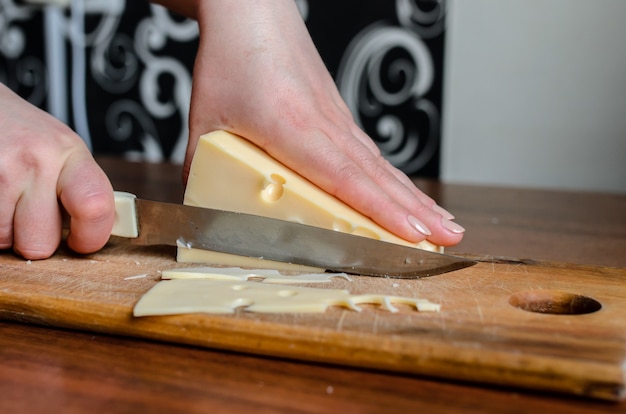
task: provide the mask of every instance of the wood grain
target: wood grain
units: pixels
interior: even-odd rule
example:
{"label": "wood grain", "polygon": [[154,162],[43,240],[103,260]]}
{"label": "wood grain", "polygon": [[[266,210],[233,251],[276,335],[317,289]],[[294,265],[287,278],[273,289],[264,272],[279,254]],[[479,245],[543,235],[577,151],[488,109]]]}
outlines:
{"label": "wood grain", "polygon": [[442,185],[438,183],[419,181],[420,186],[428,191],[447,209],[455,214],[459,223],[467,229],[463,241],[448,251],[459,253],[484,254],[491,257],[495,256],[601,266],[626,268],[626,194],[618,194],[513,188],[460,185]]}
{"label": "wood grain", "polygon": [[[29,262],[7,255],[0,256],[0,315],[3,319],[164,341],[271,356],[484,383],[567,393],[614,400],[625,397],[626,329],[626,272],[622,269],[557,264],[490,261],[467,269],[421,280],[403,280],[355,276],[352,281],[334,280],[328,287],[349,289],[353,293],[376,293],[426,298],[443,305],[440,313],[421,313],[405,308],[397,315],[370,306],[362,313],[336,308],[321,314],[255,314],[241,311],[233,315],[192,315],[132,318],[132,306],[159,278],[159,271],[178,266],[171,248],[145,248],[114,242],[101,252],[87,257],[79,257],[63,251],[45,261]],[[532,292],[552,298],[562,298],[561,292],[595,300],[601,304],[601,310],[586,314],[560,309],[558,314],[528,312],[510,304],[513,295],[524,300]]]}
{"label": "wood grain", "polygon": [[124,413],[150,412],[171,413],[387,413],[393,412],[458,413],[582,413],[609,413],[626,412],[626,405],[597,400],[573,398],[565,399],[546,393],[527,393],[500,387],[474,387],[467,384],[368,370],[298,362],[139,340],[0,322],[0,363],[0,387],[4,392],[0,404],[3,412],[26,413],[61,412],[66,413],[105,412]]}
{"label": "wood grain", "polygon": [[445,413],[563,413],[609,413],[626,412],[626,405],[597,400],[573,398],[566,399],[546,393],[527,393],[500,387],[474,387],[467,384],[369,370],[314,364],[225,352],[103,335],[0,322],[0,389],[4,391],[0,406],[4,413],[44,413],[52,412],[75,413],[95,412],[124,413],[150,412],[169,413],[373,413],[407,412]]}
{"label": "wood grain", "polygon": [[[387,413],[412,411],[450,413],[526,413],[530,412],[571,413],[626,413],[626,400],[617,403],[550,392],[525,391],[517,387],[460,382],[420,375],[406,375],[354,367],[299,362],[119,336],[42,327],[30,324],[0,322],[0,388],[3,392],[0,407],[1,412],[86,412],[94,409],[113,413],[148,412],[290,412],[326,413],[331,412]],[[420,187],[457,216],[457,221],[468,229],[462,244],[450,251],[487,257],[501,256],[549,261],[626,268],[626,195],[572,192],[446,184],[428,180],[417,180]],[[133,192],[144,198],[176,202],[182,199],[181,166],[127,162],[114,158],[98,157],[99,161],[117,189]],[[136,264],[128,260],[126,271],[134,274]],[[111,284],[117,287],[120,283],[118,274]],[[17,310],[11,317],[22,321]],[[1,257],[12,257],[11,252],[0,253]]]}

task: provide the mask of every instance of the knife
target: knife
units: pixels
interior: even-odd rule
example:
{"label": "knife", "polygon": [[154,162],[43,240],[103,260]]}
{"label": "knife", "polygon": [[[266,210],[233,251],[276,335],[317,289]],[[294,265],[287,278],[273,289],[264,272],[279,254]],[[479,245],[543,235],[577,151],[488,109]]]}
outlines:
{"label": "knife", "polygon": [[323,268],[332,271],[371,276],[398,278],[417,278],[441,274],[474,265],[475,261],[363,237],[283,220],[248,214],[138,199],[134,194],[115,191],[116,217],[112,235],[131,239],[131,244],[148,245],[183,245],[187,247]]}

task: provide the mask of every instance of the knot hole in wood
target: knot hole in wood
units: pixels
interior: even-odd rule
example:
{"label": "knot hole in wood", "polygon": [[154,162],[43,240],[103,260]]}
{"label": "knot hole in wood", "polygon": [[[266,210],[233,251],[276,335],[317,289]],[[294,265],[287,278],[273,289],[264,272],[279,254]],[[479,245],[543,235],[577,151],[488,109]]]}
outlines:
{"label": "knot hole in wood", "polygon": [[559,291],[539,290],[514,293],[509,299],[509,304],[525,311],[548,314],[567,315],[579,315],[592,313],[602,309],[601,303],[594,299],[583,295],[572,293]]}

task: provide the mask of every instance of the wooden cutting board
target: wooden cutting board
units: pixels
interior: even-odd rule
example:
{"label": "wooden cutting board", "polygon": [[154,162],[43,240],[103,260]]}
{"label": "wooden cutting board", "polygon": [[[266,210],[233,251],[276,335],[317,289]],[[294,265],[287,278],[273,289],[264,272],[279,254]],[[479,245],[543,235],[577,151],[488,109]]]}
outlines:
{"label": "wooden cutting board", "polygon": [[322,286],[347,289],[354,293],[376,293],[425,298],[442,305],[440,313],[421,313],[403,306],[395,315],[372,305],[359,312],[334,307],[322,314],[256,314],[240,311],[232,315],[190,315],[134,318],[131,311],[138,299],[159,280],[161,270],[184,266],[174,261],[174,250],[170,248],[130,246],[121,242],[114,242],[98,253],[88,256],[78,256],[62,250],[48,260],[29,262],[8,253],[0,254],[0,317],[8,320],[150,339],[265,355],[383,370],[504,386],[553,391],[612,400],[624,399],[626,395],[626,269],[483,258],[477,266],[446,274],[418,280],[404,280],[355,276],[351,282],[339,279]]}

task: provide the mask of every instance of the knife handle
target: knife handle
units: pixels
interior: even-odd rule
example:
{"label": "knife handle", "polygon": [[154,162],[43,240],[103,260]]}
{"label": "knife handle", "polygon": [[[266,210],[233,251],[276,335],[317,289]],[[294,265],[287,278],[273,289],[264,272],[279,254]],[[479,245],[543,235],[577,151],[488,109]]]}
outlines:
{"label": "knife handle", "polygon": [[130,238],[137,238],[139,235],[139,229],[137,216],[136,203],[135,204],[136,197],[134,194],[126,192],[114,191],[115,203],[115,220],[111,235],[116,236]]}

